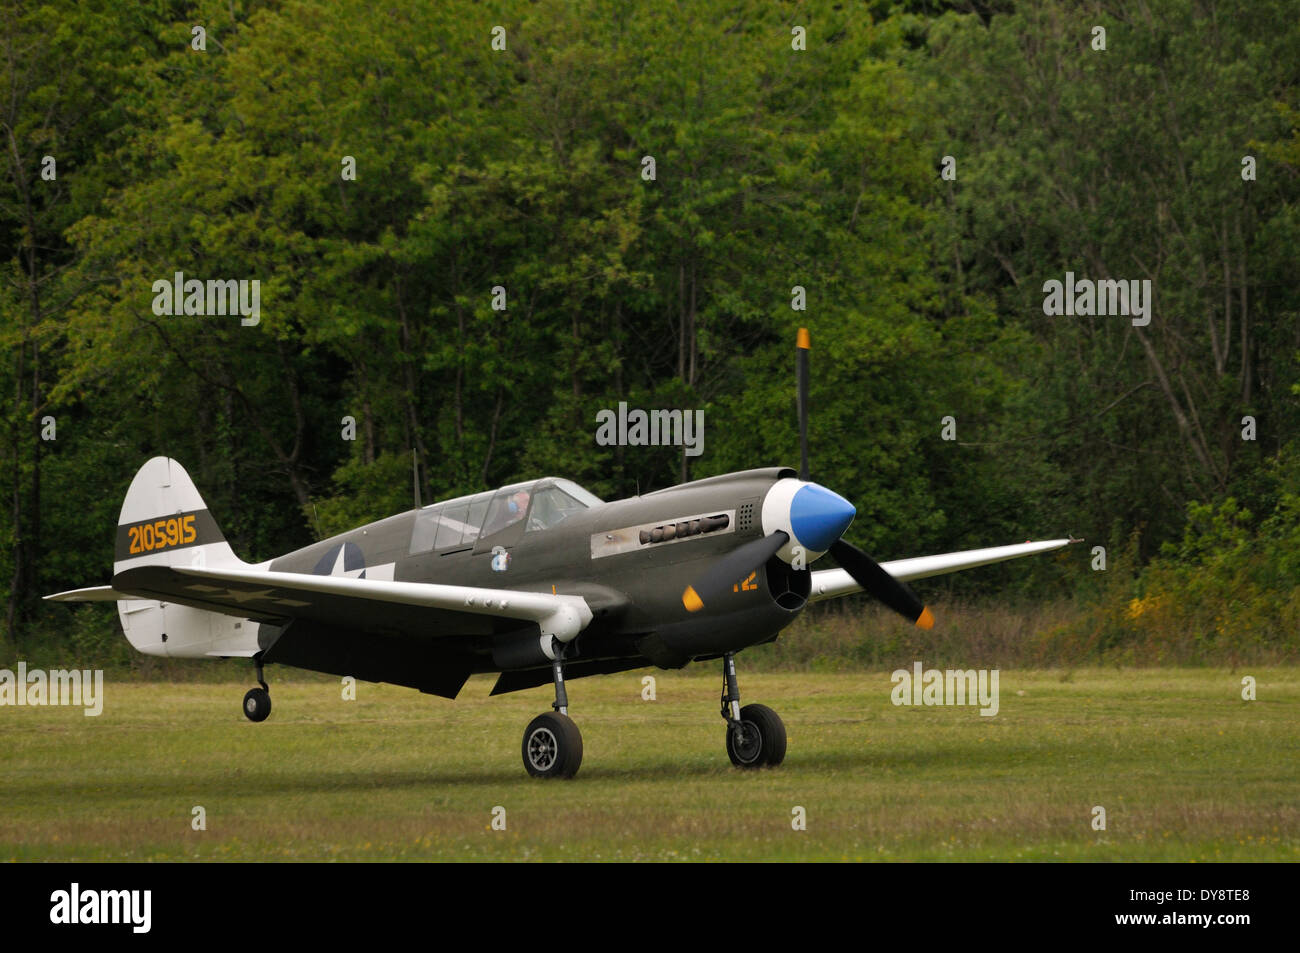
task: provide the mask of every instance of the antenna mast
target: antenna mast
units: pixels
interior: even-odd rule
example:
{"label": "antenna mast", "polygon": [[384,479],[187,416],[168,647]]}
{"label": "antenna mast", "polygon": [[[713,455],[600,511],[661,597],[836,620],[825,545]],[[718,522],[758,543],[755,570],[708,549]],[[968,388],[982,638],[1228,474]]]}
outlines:
{"label": "antenna mast", "polygon": [[417,510],[422,507],[419,480],[418,461],[415,448],[412,448],[413,479],[414,505]]}

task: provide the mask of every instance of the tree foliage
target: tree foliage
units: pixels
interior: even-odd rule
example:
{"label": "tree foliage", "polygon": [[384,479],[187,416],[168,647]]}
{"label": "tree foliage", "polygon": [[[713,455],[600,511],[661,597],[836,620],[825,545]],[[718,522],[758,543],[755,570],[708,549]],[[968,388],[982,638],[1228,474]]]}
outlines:
{"label": "tree foliage", "polygon": [[[184,461],[240,554],[257,560],[410,505],[413,456],[425,501],[553,472],[611,498],[729,470],[797,462],[792,342],[800,325],[813,332],[813,476],[858,504],[853,539],[885,558],[1075,532],[1146,559],[1187,533],[1230,498],[1255,515],[1247,531],[1273,533],[1296,505],[1275,474],[1297,431],[1297,204],[1300,26],[1283,0],[1176,0],[1160,5],[1038,3],[768,4],[424,0],[383,8],[353,0],[46,5],[6,0],[1,39],[5,162],[0,189],[3,508],[0,565],[10,639],[19,640],[43,593],[105,578],[108,531],[134,468],[158,452]],[[705,410],[705,453],[596,444],[596,412],[630,406]],[[1152,321],[1044,315],[1043,283],[1066,274],[1152,281]],[[260,281],[261,319],[155,314],[154,284],[175,276]],[[1014,574],[1027,591],[1089,589],[1095,582],[1046,561]],[[1240,438],[1246,415],[1257,420],[1258,440]],[[57,158],[57,179],[42,179],[43,156]],[[57,440],[42,440],[43,417],[57,420]]]}

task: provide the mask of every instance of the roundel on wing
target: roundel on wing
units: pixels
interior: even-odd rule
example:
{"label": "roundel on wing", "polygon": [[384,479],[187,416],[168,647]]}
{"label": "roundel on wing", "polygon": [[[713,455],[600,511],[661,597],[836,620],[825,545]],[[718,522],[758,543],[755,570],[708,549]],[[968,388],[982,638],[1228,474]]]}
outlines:
{"label": "roundel on wing", "polygon": [[363,552],[357,544],[352,542],[344,542],[329,549],[321,558],[312,570],[313,575],[349,575],[360,572],[360,578],[364,578],[365,561]]}

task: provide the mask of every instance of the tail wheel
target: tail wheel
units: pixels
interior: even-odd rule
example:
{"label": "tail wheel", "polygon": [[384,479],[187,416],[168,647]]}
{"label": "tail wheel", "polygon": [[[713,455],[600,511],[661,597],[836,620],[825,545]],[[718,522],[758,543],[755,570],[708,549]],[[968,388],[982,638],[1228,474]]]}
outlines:
{"label": "tail wheel", "polygon": [[733,765],[744,768],[781,765],[786,753],[787,739],[784,724],[775,711],[761,704],[750,704],[741,708],[739,721],[733,721],[728,724],[726,742],[727,751]]}
{"label": "tail wheel", "polygon": [[530,722],[523,735],[522,755],[525,768],[531,776],[542,778],[571,778],[576,774],[582,761],[583,749],[581,735],[575,722],[566,715],[556,712],[549,712],[538,716]]}
{"label": "tail wheel", "polygon": [[249,690],[244,697],[243,704],[243,712],[249,720],[255,722],[264,721],[269,715],[271,711],[271,699],[268,691],[260,687]]}

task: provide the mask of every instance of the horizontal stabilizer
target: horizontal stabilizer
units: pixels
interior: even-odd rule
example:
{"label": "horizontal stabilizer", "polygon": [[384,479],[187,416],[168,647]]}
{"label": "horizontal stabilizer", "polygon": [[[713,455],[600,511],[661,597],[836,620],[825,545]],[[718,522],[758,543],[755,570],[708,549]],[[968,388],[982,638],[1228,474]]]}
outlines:
{"label": "horizontal stabilizer", "polygon": [[134,600],[140,597],[120,592],[109,586],[98,586],[71,590],[45,596],[44,599],[49,601],[70,602],[110,602],[122,600]]}

